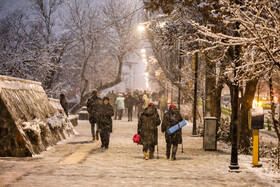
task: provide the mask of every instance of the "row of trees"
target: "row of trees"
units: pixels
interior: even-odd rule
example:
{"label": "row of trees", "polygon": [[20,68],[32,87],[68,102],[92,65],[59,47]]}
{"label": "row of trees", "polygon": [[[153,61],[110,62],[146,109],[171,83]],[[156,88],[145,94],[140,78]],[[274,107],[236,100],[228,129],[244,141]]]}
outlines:
{"label": "row of trees", "polygon": [[137,43],[141,38],[136,33],[137,24],[139,19],[138,11],[140,6],[137,2],[132,4],[129,0],[121,1],[112,0],[100,1],[59,0],[28,0],[27,6],[20,10],[16,10],[0,20],[0,74],[5,75],[40,81],[49,96],[57,97],[62,92],[68,92],[70,87],[79,89],[80,102],[73,110],[74,113],[87,99],[91,89],[96,88],[102,90],[114,86],[121,82],[123,66],[129,65],[128,59],[131,54],[137,47]]}
{"label": "row of trees", "polygon": [[[166,78],[186,92],[190,92],[189,86],[188,82],[193,80],[190,72],[192,64],[185,60],[182,67],[174,63],[179,62],[166,55],[178,50],[181,57],[193,56],[195,61],[195,54],[199,53],[200,65],[200,93],[204,92],[202,82],[203,84],[202,76],[205,78],[206,93],[201,95],[205,95],[206,105],[206,115],[216,116],[220,122],[221,111],[221,92],[225,84],[230,88],[232,112],[231,121],[231,128],[238,125],[240,129],[239,133],[240,137],[239,146],[245,153],[249,153],[251,131],[248,128],[248,112],[252,105],[257,86],[260,79],[265,79],[270,83],[271,97],[273,97],[273,90],[279,91],[280,46],[279,48],[280,13],[279,11],[280,3],[276,0],[254,1],[241,0],[231,1],[196,0],[194,1],[172,0],[168,1],[158,0],[144,0],[145,6],[149,13],[147,21],[147,25],[149,28],[148,36],[154,50],[155,58]],[[279,124],[280,120],[275,118],[275,109],[273,101],[272,104],[272,113],[274,128],[280,141]]]}

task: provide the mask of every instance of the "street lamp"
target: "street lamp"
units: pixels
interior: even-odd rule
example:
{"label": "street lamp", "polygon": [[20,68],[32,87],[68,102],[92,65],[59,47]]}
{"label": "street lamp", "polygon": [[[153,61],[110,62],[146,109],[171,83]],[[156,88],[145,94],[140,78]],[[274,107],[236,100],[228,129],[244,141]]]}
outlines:
{"label": "street lamp", "polygon": [[138,25],[138,29],[141,33],[142,32],[145,30],[145,27],[142,25]]}
{"label": "street lamp", "polygon": [[159,27],[162,28],[166,25],[166,22],[161,22],[160,24],[159,22]]}
{"label": "street lamp", "polygon": [[141,49],[141,53],[144,54],[146,53],[146,49]]}
{"label": "street lamp", "polygon": [[149,86],[149,77],[148,79],[149,73],[147,72],[144,73],[146,82],[146,87],[148,90]]}
{"label": "street lamp", "polygon": [[147,60],[145,59],[143,59],[143,62],[145,62],[145,66],[149,65],[148,64]]}

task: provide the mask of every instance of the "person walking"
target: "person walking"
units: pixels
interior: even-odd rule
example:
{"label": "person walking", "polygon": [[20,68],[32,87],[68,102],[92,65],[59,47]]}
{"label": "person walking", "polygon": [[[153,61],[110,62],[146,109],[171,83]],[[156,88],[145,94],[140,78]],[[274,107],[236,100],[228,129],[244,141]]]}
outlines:
{"label": "person walking", "polygon": [[139,95],[137,101],[137,110],[138,114],[137,112],[138,120],[139,120],[141,114],[144,110],[143,107],[144,109],[144,104],[145,102],[142,95]]}
{"label": "person walking", "polygon": [[108,99],[109,97],[109,102],[112,106],[114,110],[114,119],[117,119],[117,104],[116,106],[115,101],[117,97],[115,93],[114,94],[114,90],[113,89],[111,93],[110,91],[107,95]]}
{"label": "person walking", "polygon": [[123,111],[125,107],[124,104],[124,99],[121,93],[120,93],[116,99],[115,104],[116,102],[117,108],[117,112],[118,120],[121,120],[122,118]]}
{"label": "person walking", "polygon": [[155,106],[153,103],[150,103],[146,109],[144,109],[144,110],[140,116],[138,123],[138,130],[137,132],[140,136],[140,140],[139,144],[143,145],[143,149],[144,157],[145,160],[152,159],[154,158],[154,154],[155,146],[158,142],[158,133],[157,126],[159,126],[161,121],[160,120],[159,115]]}
{"label": "person walking", "polygon": [[65,94],[61,93],[63,94],[60,94],[60,103],[63,109],[67,116],[68,116],[68,104],[66,99]]}
{"label": "person walking", "polygon": [[[102,99],[98,97],[98,92],[97,90],[93,90],[90,97],[87,102],[87,108],[89,115],[89,120],[91,124],[91,129],[92,137],[93,141],[98,140],[99,140],[98,133],[98,127],[100,115],[100,112],[102,105],[103,102]],[[95,123],[96,125],[96,132],[95,129]]]}
{"label": "person walking", "polygon": [[165,112],[168,108],[168,104],[166,96],[165,97],[164,92],[159,99],[158,104],[160,111],[160,117],[162,121],[163,119],[163,117]]}
{"label": "person walking", "polygon": [[148,98],[147,94],[145,94],[143,95],[144,105],[144,109],[147,108],[149,103],[150,103],[150,99]]}
{"label": "person walking", "polygon": [[114,111],[112,106],[109,102],[109,98],[108,97],[104,97],[103,99],[103,103],[100,116],[100,120],[99,127],[101,142],[101,147],[103,147],[108,148],[109,146],[110,133],[112,133],[112,118],[110,117],[114,116]]}
{"label": "person walking", "polygon": [[127,108],[128,114],[128,121],[132,121],[133,108],[135,100],[133,96],[132,96],[130,92],[128,92],[127,98],[126,96],[124,103],[125,101],[125,107]]}
{"label": "person walking", "polygon": [[170,157],[170,153],[171,147],[172,145],[172,149],[171,160],[176,160],[176,153],[178,148],[178,144],[181,144],[182,142],[182,129],[180,129],[170,135],[168,135],[166,131],[171,127],[177,124],[181,121],[183,120],[183,119],[179,111],[176,107],[175,105],[170,105],[169,110],[169,111],[165,113],[163,119],[161,129],[162,133],[165,133],[166,145],[166,156],[168,160]]}

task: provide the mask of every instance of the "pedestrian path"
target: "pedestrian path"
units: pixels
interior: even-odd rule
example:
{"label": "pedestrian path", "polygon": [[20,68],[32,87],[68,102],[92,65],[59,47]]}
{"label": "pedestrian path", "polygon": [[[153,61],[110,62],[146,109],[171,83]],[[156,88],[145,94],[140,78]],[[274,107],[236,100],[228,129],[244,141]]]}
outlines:
{"label": "pedestrian path", "polygon": [[159,145],[158,149],[159,159],[157,159],[157,152],[155,152],[155,159],[149,160],[143,160],[142,146],[133,143],[132,138],[136,132],[137,126],[137,118],[130,122],[124,116],[123,120],[113,120],[113,132],[111,135],[109,149],[100,148],[100,141],[91,142],[91,138],[90,125],[88,121],[79,121],[79,125],[75,128],[80,134],[65,141],[36,157],[32,158],[0,158],[0,186],[8,185],[9,186],[91,186],[278,186],[266,178],[259,175],[249,166],[250,160],[243,158],[240,164],[241,173],[232,173],[228,171],[230,159],[230,153],[228,149],[224,149],[224,145],[218,144],[218,151],[204,151],[202,148],[202,137],[191,137],[192,126],[189,124],[183,128],[183,154],[181,145],[179,147],[176,161],[167,160],[165,157],[165,145],[164,134],[159,131]]}

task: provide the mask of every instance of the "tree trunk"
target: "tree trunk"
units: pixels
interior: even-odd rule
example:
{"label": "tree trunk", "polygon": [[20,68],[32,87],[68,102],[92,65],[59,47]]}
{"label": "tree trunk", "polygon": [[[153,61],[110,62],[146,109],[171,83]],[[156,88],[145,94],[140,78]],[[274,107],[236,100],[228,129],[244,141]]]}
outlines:
{"label": "tree trunk", "polygon": [[258,80],[259,79],[255,79],[247,82],[246,84],[244,96],[242,98],[242,103],[240,113],[240,117],[239,121],[240,127],[240,137],[239,146],[243,151],[243,153],[248,154],[250,150],[249,151],[250,145],[250,138],[252,135],[252,130],[249,130],[248,127],[248,114],[251,107],[252,109],[252,105],[254,98],[254,96],[256,91]]}
{"label": "tree trunk", "polygon": [[220,80],[219,78],[218,83],[215,94],[216,111],[215,116],[217,118],[218,128],[219,128],[221,116],[221,97],[222,89],[224,88],[223,85],[221,78]]}
{"label": "tree trunk", "polygon": [[271,111],[272,122],[276,133],[278,138],[278,141],[280,141],[279,123],[279,120],[278,122],[275,116],[275,105],[273,99],[274,99],[273,96],[274,95],[273,92],[273,88],[272,79],[270,75],[269,79],[269,83],[270,95]]}
{"label": "tree trunk", "polygon": [[[208,117],[212,117],[216,116],[216,108],[217,106],[215,105],[217,103],[216,96],[216,80],[214,70],[216,68],[215,63],[214,63],[211,61],[205,56],[206,64],[206,77],[205,82],[206,80],[205,87],[205,116]],[[212,103],[216,103],[214,104]]]}
{"label": "tree trunk", "polygon": [[[123,63],[123,58],[122,56],[118,56],[117,58],[119,63],[118,73],[115,79],[111,82],[107,83],[103,85],[104,84],[99,85],[96,89],[97,90],[100,92],[101,91],[114,86],[120,83],[121,82],[121,78]],[[88,99],[91,95],[92,90],[82,96],[80,102],[73,106],[72,110],[71,108],[70,111],[73,115],[74,114],[84,105],[85,105]]]}

